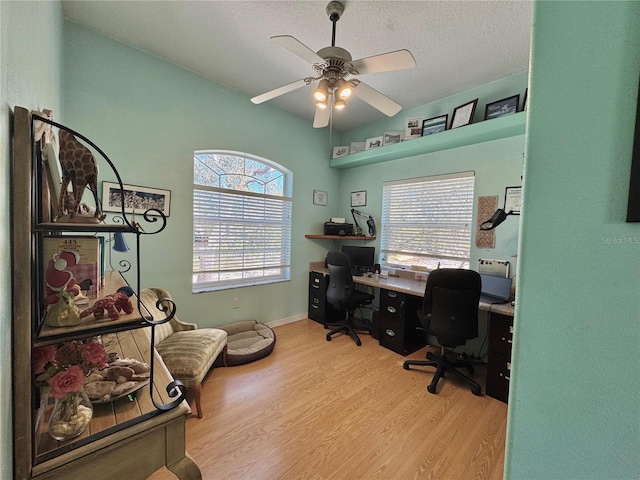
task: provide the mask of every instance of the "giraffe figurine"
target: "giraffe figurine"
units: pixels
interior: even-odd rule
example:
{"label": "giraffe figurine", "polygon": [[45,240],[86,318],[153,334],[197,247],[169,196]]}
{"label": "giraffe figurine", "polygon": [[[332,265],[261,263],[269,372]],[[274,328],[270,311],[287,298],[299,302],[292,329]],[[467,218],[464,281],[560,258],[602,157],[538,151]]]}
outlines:
{"label": "giraffe figurine", "polygon": [[[93,154],[69,132],[59,129],[59,140],[60,146],[59,157],[62,174],[62,182],[60,191],[59,208],[60,214],[67,211],[71,220],[77,215],[83,213],[81,202],[84,189],[88,187],[93,194],[96,207],[94,216],[98,221],[104,220],[97,194],[97,184],[98,168]],[[65,198],[70,196],[67,190],[69,183],[71,183],[73,194],[71,203]],[[69,206],[69,202],[73,205],[71,209],[65,211],[65,206]]]}

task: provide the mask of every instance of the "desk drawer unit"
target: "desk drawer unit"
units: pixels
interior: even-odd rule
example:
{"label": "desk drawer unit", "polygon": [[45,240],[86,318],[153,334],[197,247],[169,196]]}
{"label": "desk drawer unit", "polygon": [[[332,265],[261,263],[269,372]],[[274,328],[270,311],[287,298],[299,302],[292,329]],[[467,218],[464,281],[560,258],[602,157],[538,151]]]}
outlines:
{"label": "desk drawer unit", "polygon": [[417,316],[416,311],[421,308],[422,298],[390,290],[380,289],[380,310],[378,318],[379,330],[379,341],[380,345],[404,356],[416,351],[426,345],[426,336],[423,328]]}
{"label": "desk drawer unit", "polygon": [[329,276],[318,272],[310,272],[309,277],[309,284],[308,317],[313,320],[323,324],[344,319],[344,314],[336,309],[326,301],[326,291],[328,286]]}
{"label": "desk drawer unit", "polygon": [[507,403],[508,397],[510,379],[511,359],[513,332],[513,317],[495,313],[491,313],[489,325],[489,344],[487,372],[486,394]]}

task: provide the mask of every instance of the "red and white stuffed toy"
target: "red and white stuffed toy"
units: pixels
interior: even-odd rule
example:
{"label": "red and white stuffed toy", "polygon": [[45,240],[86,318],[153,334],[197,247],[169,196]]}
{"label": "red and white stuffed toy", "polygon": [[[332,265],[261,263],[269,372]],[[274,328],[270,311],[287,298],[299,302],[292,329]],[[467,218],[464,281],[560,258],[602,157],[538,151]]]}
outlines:
{"label": "red and white stuffed toy", "polygon": [[80,286],[76,284],[75,278],[69,268],[75,266],[81,258],[77,252],[64,250],[59,254],[55,254],[48,264],[45,274],[45,289],[46,293],[45,302],[45,306],[56,304],[59,298],[58,294],[64,291],[72,293],[74,297],[80,294]]}
{"label": "red and white stuffed toy", "polygon": [[121,311],[127,314],[133,313],[133,306],[128,293],[121,288],[115,293],[104,297],[96,301],[94,305],[84,310],[80,314],[80,318],[84,318],[92,314],[97,321],[104,318],[106,313],[111,320],[117,320],[120,316]]}

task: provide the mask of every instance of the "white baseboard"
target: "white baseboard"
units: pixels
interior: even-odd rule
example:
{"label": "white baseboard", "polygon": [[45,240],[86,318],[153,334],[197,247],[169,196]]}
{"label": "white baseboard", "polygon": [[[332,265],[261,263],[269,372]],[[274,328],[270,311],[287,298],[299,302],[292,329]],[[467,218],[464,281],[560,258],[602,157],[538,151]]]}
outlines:
{"label": "white baseboard", "polygon": [[266,325],[272,328],[275,327],[295,322],[302,320],[307,319],[308,317],[306,313],[302,314],[300,314],[290,317],[288,317],[276,320],[266,323]]}

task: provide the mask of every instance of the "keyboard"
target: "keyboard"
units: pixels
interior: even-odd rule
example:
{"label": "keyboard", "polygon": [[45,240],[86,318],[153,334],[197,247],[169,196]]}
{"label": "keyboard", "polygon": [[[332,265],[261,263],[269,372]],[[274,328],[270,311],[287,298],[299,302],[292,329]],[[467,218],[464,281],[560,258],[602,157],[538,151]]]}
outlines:
{"label": "keyboard", "polygon": [[362,276],[365,274],[361,270],[353,268],[352,267],[351,272],[352,277],[355,276]]}

